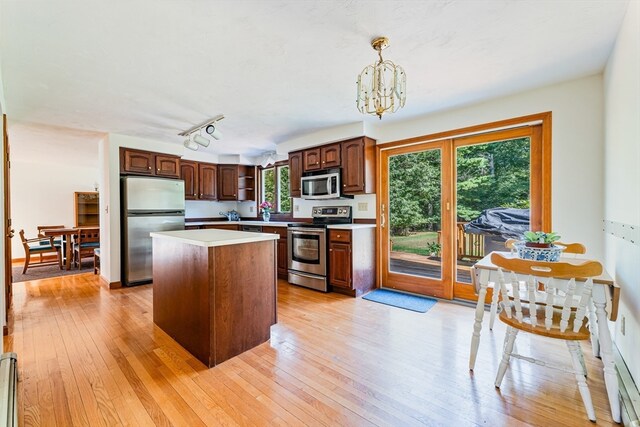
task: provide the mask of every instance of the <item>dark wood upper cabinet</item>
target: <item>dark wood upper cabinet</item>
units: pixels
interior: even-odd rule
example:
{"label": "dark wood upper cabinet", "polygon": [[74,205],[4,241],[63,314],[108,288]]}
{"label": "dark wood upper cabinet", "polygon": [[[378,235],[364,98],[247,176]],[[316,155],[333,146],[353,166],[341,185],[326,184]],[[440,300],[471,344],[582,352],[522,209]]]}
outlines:
{"label": "dark wood upper cabinet", "polygon": [[155,154],[155,169],[156,167],[155,175],[159,176],[175,178],[180,178],[180,173],[179,169],[180,165],[180,158],[176,156],[160,154]]}
{"label": "dark wood upper cabinet", "polygon": [[217,165],[205,163],[198,163],[198,199],[203,200],[217,200],[217,177],[218,179]]}
{"label": "dark wood upper cabinet", "polygon": [[375,141],[367,137],[358,138],[342,142],[342,181],[344,194],[356,194],[371,193],[375,191]]}
{"label": "dark wood upper cabinet", "polygon": [[218,200],[229,201],[237,200],[238,184],[238,165],[218,165],[218,176],[219,180],[218,187]]}
{"label": "dark wood upper cabinet", "polygon": [[313,148],[315,149],[310,149],[303,151],[303,160],[304,172],[319,170],[322,168],[321,157],[321,152],[320,148]]}
{"label": "dark wood upper cabinet", "polygon": [[341,166],[341,143],[332,144],[320,147],[321,153],[322,169],[328,168],[339,167]]}
{"label": "dark wood upper cabinet", "polygon": [[218,200],[227,201],[246,201],[255,200],[255,182],[256,170],[255,166],[249,165],[218,165]]}
{"label": "dark wood upper cabinet", "polygon": [[185,183],[185,200],[196,200],[198,197],[198,163],[191,161],[180,161],[180,177]]}
{"label": "dark wood upper cabinet", "polygon": [[256,171],[256,167],[252,165],[237,165],[238,173],[237,196],[237,201],[248,201],[255,200]]}
{"label": "dark wood upper cabinet", "polygon": [[169,178],[180,178],[180,158],[174,155],[151,152],[121,147],[120,150],[120,170],[121,174],[145,175],[159,176]]}
{"label": "dark wood upper cabinet", "polygon": [[122,148],[120,148],[121,173],[128,173],[150,175],[154,175],[154,160],[155,154],[151,152]]}
{"label": "dark wood upper cabinet", "polygon": [[336,143],[302,151],[303,157],[303,168],[304,172],[319,170],[328,168],[339,167],[341,166],[341,143]]}
{"label": "dark wood upper cabinet", "polygon": [[301,180],[303,168],[302,161],[303,156],[303,152],[295,152],[289,154],[289,167],[290,189],[290,197],[301,197]]}

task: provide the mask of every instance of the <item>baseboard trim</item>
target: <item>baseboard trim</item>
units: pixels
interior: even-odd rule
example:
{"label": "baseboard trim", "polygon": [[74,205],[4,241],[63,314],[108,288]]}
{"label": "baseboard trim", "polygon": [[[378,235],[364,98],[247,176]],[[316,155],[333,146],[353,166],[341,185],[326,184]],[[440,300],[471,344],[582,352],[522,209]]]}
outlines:
{"label": "baseboard trim", "polygon": [[100,275],[99,278],[101,285],[108,289],[108,290],[117,289],[121,288],[122,286],[120,281],[112,282],[108,282],[104,277]]}
{"label": "baseboard trim", "polygon": [[614,357],[617,370],[621,404],[622,421],[625,426],[640,427],[640,393],[637,386],[633,380],[624,360],[616,346],[614,346]]}

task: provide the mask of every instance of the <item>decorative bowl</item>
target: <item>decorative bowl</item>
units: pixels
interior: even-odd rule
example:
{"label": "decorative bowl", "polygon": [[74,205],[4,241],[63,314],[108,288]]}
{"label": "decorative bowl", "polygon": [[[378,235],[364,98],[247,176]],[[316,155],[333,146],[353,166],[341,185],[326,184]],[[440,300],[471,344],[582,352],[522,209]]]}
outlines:
{"label": "decorative bowl", "polygon": [[565,246],[557,245],[552,245],[549,247],[543,248],[531,247],[527,247],[524,242],[518,242],[513,245],[517,251],[519,257],[522,259],[547,262],[557,262],[565,248]]}

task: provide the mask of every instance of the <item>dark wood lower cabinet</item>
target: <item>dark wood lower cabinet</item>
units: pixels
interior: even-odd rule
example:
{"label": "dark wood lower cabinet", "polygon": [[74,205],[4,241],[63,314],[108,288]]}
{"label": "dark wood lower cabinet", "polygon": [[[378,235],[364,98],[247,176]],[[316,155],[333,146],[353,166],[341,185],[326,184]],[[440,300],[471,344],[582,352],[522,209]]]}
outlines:
{"label": "dark wood lower cabinet", "polygon": [[344,243],[330,242],[329,248],[329,262],[330,268],[329,281],[332,286],[350,289],[351,287],[351,268],[352,264],[351,255],[351,244]]}
{"label": "dark wood lower cabinet", "polygon": [[288,275],[288,248],[287,231],[287,227],[262,226],[262,232],[267,233],[272,233],[279,234],[280,237],[277,244],[277,269],[278,277],[286,280]]}
{"label": "dark wood lower cabinet", "polygon": [[331,290],[353,296],[359,296],[371,290],[375,285],[375,228],[369,227],[349,230],[339,229],[329,229],[329,264],[328,279]]}
{"label": "dark wood lower cabinet", "polygon": [[221,223],[223,224],[215,225],[211,224],[203,225],[202,228],[205,229],[223,229],[227,230],[238,231],[239,230],[239,226],[235,224],[227,224]]}

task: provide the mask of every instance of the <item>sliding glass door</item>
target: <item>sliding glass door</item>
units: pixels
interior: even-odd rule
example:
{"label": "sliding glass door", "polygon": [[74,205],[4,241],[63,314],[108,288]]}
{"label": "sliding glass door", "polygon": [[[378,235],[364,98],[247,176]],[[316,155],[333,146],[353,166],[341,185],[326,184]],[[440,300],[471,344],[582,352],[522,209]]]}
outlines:
{"label": "sliding glass door", "polygon": [[[382,286],[426,295],[448,298],[475,299],[475,294],[471,286],[471,268],[477,261],[494,250],[504,250],[504,241],[519,229],[542,229],[542,166],[540,126],[527,126],[518,128],[470,136],[389,148],[380,150],[381,181],[380,226],[381,280]],[[487,216],[499,222],[484,222]]]}

